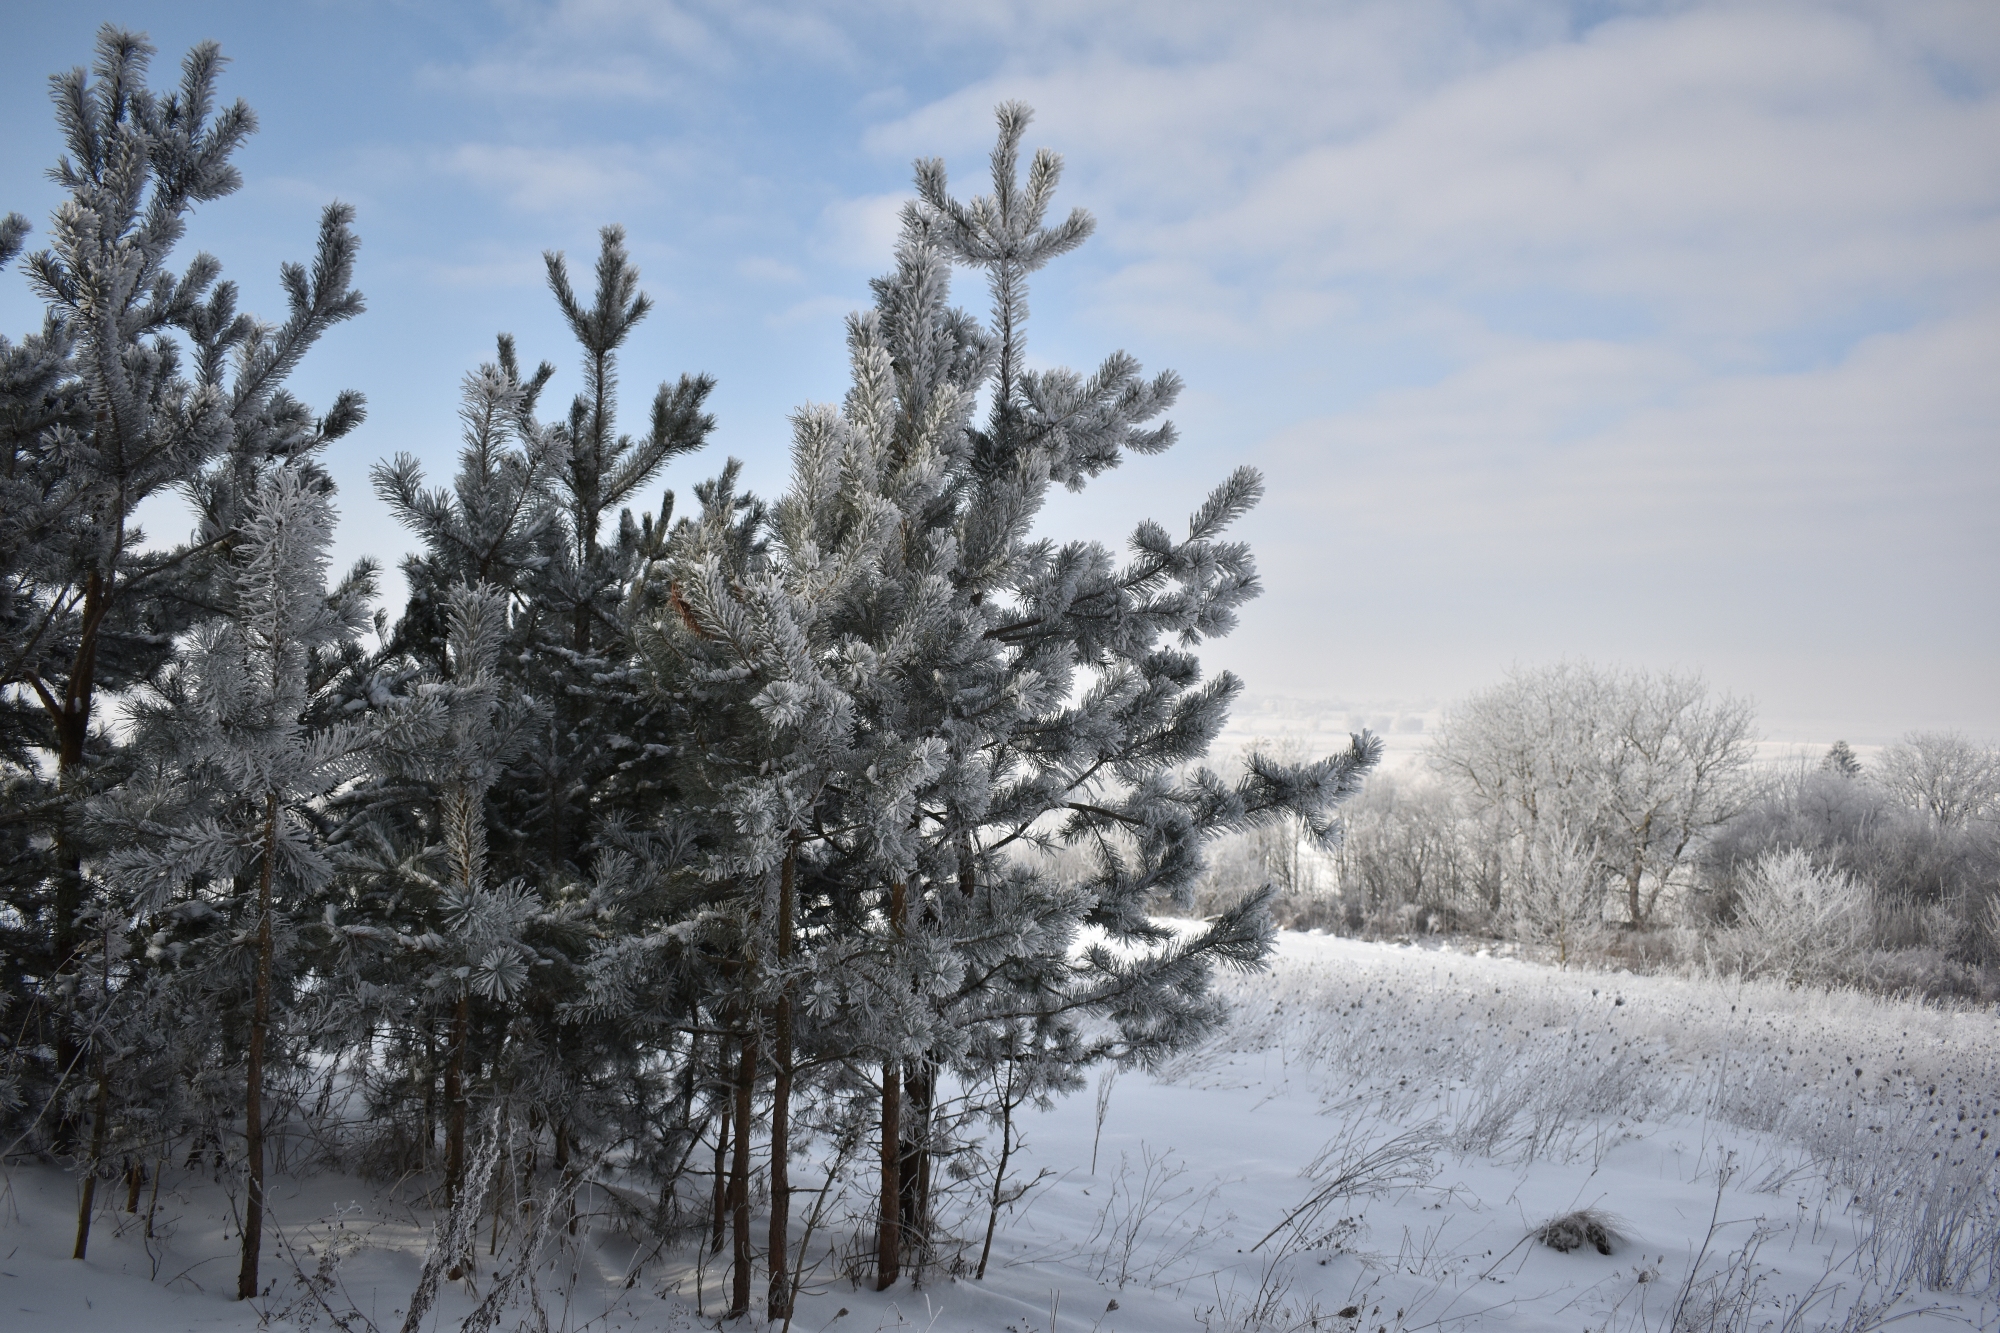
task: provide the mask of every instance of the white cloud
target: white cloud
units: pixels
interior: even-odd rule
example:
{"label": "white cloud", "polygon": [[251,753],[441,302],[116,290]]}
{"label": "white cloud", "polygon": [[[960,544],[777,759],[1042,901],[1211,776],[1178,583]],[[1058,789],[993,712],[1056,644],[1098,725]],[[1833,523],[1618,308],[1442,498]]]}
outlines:
{"label": "white cloud", "polygon": [[672,278],[692,317],[645,328],[722,372],[733,441],[777,440],[804,373],[816,394],[838,395],[838,323],[891,258],[908,158],[944,154],[960,195],[982,191],[995,101],[1023,97],[1039,114],[1029,142],[1062,150],[1071,171],[1057,206],[1089,206],[1099,237],[1036,287],[1032,355],[1086,362],[1115,344],[1187,376],[1177,454],[1121,470],[1056,515],[1064,531],[1115,535],[1140,511],[1174,516],[1241,457],[1266,467],[1271,497],[1246,525],[1271,591],[1212,660],[1242,666],[1255,688],[1453,695],[1503,665],[1567,652],[1711,666],[1720,685],[1842,708],[1898,690],[1928,698],[1939,722],[2000,729],[1989,677],[2000,656],[2000,552],[1993,360],[2000,333],[2000,10],[1989,0],[1304,0],[1004,0],[948,7],[917,0],[726,4],[724,0],[506,0],[472,45],[411,56],[459,118],[423,119],[352,172],[390,213],[404,203],[450,245],[422,275],[467,289],[449,315],[480,322],[460,343],[483,350],[504,303],[471,300],[476,290],[540,287],[539,249],[556,236],[580,253],[598,222],[624,220],[651,281]]}
{"label": "white cloud", "polygon": [[1192,223],[1172,243],[1200,251],[1251,249],[1317,281],[1394,271],[1487,286],[1543,282],[1641,298],[1684,319],[1756,327],[1836,313],[1842,302],[1957,287],[1968,277],[1991,287],[2000,258],[2000,102],[1953,97],[1880,48],[1863,25],[1830,13],[1727,12],[1624,21],[1453,85],[1372,135],[1312,147],[1260,182],[1238,206]]}
{"label": "white cloud", "polygon": [[561,0],[538,13],[528,15],[472,60],[457,64],[435,63],[424,68],[423,79],[434,85],[534,101],[673,103],[689,104],[704,99],[717,80],[740,73],[747,64],[776,55],[825,65],[852,65],[858,56],[846,31],[827,14],[802,6],[723,0]]}
{"label": "white cloud", "polygon": [[803,275],[795,266],[767,256],[753,255],[744,258],[737,263],[737,271],[747,278],[761,283],[792,284],[802,281]]}
{"label": "white cloud", "polygon": [[690,171],[688,155],[669,146],[654,145],[646,148],[599,144],[587,148],[474,142],[459,144],[440,155],[439,168],[507,201],[514,208],[532,212],[571,212],[593,217],[651,201]]}
{"label": "white cloud", "polygon": [[[1465,368],[1434,385],[1385,393],[1362,409],[1297,424],[1255,455],[1275,484],[1256,526],[1272,606],[1249,613],[1245,640],[1224,653],[1270,688],[1309,690],[1329,678],[1350,689],[1462,691],[1510,661],[1577,655],[1706,666],[1732,688],[1761,694],[1778,726],[1865,726],[1889,734],[1917,724],[2000,729],[1988,680],[2000,649],[1987,608],[2000,599],[2000,470],[1992,455],[1992,423],[2000,419],[2000,381],[1987,370],[2000,340],[2000,307],[1866,340],[1838,364],[1799,372],[1716,375],[1658,348],[1498,340]],[[1306,609],[1340,606],[1340,619]]]}
{"label": "white cloud", "polygon": [[812,242],[815,252],[832,262],[873,273],[889,267],[900,230],[900,212],[912,194],[878,194],[834,201],[823,209]]}
{"label": "white cloud", "polygon": [[[1254,7],[1196,34],[1204,44],[1109,39],[1066,54],[1042,53],[869,132],[868,146],[882,153],[950,152],[966,193],[985,186],[975,152],[990,140],[993,102],[1023,96],[1041,112],[1035,140],[1061,144],[1080,174],[1078,189],[1107,222],[1103,244],[1133,266],[1188,264],[1286,293],[1403,277],[1490,295],[1547,287],[1599,298],[1639,300],[1656,317],[1732,337],[1846,314],[1856,305],[1953,298],[2000,278],[2000,19],[1980,24],[1967,5],[1692,5],[1608,21],[1579,34],[1521,17],[1481,26],[1455,5],[1351,6],[1303,15]],[[1259,316],[1265,300],[1228,296],[1222,283],[1194,284],[1182,312],[1154,311],[1174,323]],[[1938,73],[1951,60],[1962,66],[1956,83]],[[1202,29],[1177,10],[1164,21]]]}
{"label": "white cloud", "polygon": [[[2000,552],[1982,517],[2000,502],[1990,364],[2000,329],[2000,13],[1980,0],[1677,0],[1569,6],[1537,0],[1403,0],[1222,6],[1188,0],[738,7],[571,1],[541,13],[452,77],[610,108],[647,99],[703,121],[704,151],[593,147],[588,167],[550,149],[463,148],[454,168],[522,208],[558,209],[581,198],[653,202],[665,178],[747,208],[766,197],[728,150],[751,98],[838,96],[841,117],[878,118],[854,146],[878,165],[942,153],[961,195],[983,191],[994,103],[1020,97],[1038,108],[1030,141],[1064,151],[1071,174],[1058,206],[1088,205],[1102,224],[1094,245],[1038,291],[1037,351],[1103,338],[1189,377],[1187,456],[1113,478],[1070,518],[1097,523],[1248,453],[1269,469],[1272,497],[1250,525],[1272,594],[1221,658],[1307,693],[1329,669],[1363,692],[1460,691],[1508,660],[1572,653],[1715,664],[1732,687],[1847,708],[1896,679],[1969,725],[2000,727],[1966,663],[2000,659],[1999,629],[1963,610],[1993,603]],[[833,319],[856,303],[832,288],[889,261],[903,196],[833,165],[787,220],[806,256],[784,262],[764,233],[727,261],[730,271],[786,294],[757,315],[766,328]],[[1949,650],[1852,643],[1853,608],[1872,603],[1951,623]],[[816,80],[811,95],[771,80]]]}

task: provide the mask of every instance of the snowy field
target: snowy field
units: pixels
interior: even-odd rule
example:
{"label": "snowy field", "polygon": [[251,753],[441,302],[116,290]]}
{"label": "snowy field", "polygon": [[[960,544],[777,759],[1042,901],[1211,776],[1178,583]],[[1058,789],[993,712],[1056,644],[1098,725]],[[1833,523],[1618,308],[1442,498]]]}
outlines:
{"label": "snowy field", "polygon": [[[1682,980],[1555,970],[1508,959],[1286,934],[1269,973],[1225,979],[1237,1016],[1222,1036],[1153,1076],[1130,1071],[1028,1119],[1011,1179],[1033,1186],[1003,1220],[985,1281],[934,1269],[922,1286],[875,1294],[841,1275],[859,1269],[858,1210],[870,1172],[828,1191],[804,1260],[813,1270],[791,1327],[809,1333],[905,1328],[1030,1333],[1149,1333],[1153,1330],[1559,1330],[2000,1329],[2000,1026],[1994,1016],[1763,985],[1706,987]],[[68,1260],[76,1198],[71,1178],[53,1169],[14,1167],[0,1219],[0,1327],[9,1330],[304,1328],[401,1329],[431,1223],[388,1186],[332,1175],[281,1181],[273,1193],[278,1281],[262,1303],[233,1302],[232,1201],[206,1175],[173,1173],[129,1215],[123,1188],[106,1189],[88,1263]],[[527,1298],[490,1326],[582,1330],[688,1329],[716,1322],[723,1263],[637,1248],[616,1232],[596,1190],[586,1197],[575,1242],[558,1240]],[[447,1286],[427,1327],[459,1329],[495,1284],[486,1270]],[[946,1216],[975,1264],[985,1216],[976,1178],[951,1197]],[[822,1177],[800,1165],[794,1211],[802,1233]],[[1563,1252],[1535,1238],[1548,1222],[1583,1211]]]}

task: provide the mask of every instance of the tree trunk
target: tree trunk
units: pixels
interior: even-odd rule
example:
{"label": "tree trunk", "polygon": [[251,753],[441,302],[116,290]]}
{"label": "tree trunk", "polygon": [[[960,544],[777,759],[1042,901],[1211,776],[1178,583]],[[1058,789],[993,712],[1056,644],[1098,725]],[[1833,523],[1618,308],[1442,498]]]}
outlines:
{"label": "tree trunk", "polygon": [[[58,784],[66,803],[54,820],[52,966],[59,975],[73,971],[81,947],[76,920],[84,905],[85,893],[81,852],[74,841],[66,808],[69,802],[81,800],[89,727],[94,701],[94,673],[100,627],[109,608],[110,585],[95,568],[86,577],[78,644],[59,703],[41,695],[53,714],[50,720],[58,742]],[[65,1072],[74,1068],[83,1055],[67,1023],[57,1025],[56,1048],[57,1068]],[[58,1116],[54,1138],[59,1151],[68,1151],[79,1133],[75,1118],[66,1112]]]}
{"label": "tree trunk", "polygon": [[775,946],[776,964],[782,978],[772,1017],[772,1061],[774,1072],[770,1135],[770,1220],[768,1238],[769,1281],[766,1320],[788,1319],[791,1311],[791,1292],[788,1273],[789,1185],[789,1106],[792,1083],[793,1041],[790,981],[782,976],[792,954],[796,865],[798,838],[794,834],[781,869]]}
{"label": "tree trunk", "polygon": [[570,1235],[575,1235],[577,1230],[577,1205],[571,1157],[571,1141],[566,1129],[566,1122],[558,1121],[553,1124],[555,1163],[563,1194],[567,1199],[567,1230]]}
{"label": "tree trunk", "polygon": [[435,1033],[435,1016],[429,1016],[423,1020],[423,1086],[424,1090],[422,1143],[419,1166],[427,1171],[433,1163],[436,1145],[437,1067]]}
{"label": "tree trunk", "polygon": [[515,1212],[515,1217],[524,1221],[530,1217],[536,1204],[535,1193],[535,1176],[539,1163],[539,1136],[542,1125],[542,1118],[539,1112],[531,1107],[528,1114],[527,1131],[522,1145],[516,1189],[518,1203]]}
{"label": "tree trunk", "polygon": [[936,1082],[936,1064],[926,1054],[906,1062],[903,1082],[905,1093],[904,1114],[899,1117],[900,1155],[898,1175],[901,1236],[914,1262],[913,1278],[920,1281],[929,1250],[931,1163],[929,1137]]}
{"label": "tree trunk", "polygon": [[1001,1093],[1002,1119],[1002,1145],[989,1198],[989,1215],[980,1258],[975,1275],[975,1280],[983,1280],[987,1270],[991,1249],[997,1226],[998,1213],[1003,1201],[1004,1178],[1009,1165],[1012,1147],[1011,1113],[1014,1107],[1013,1092],[1014,1062],[1009,1059],[1007,1081]]}
{"label": "tree trunk", "polygon": [[465,1166],[465,1142],[467,1106],[464,1079],[465,1055],[469,1032],[469,993],[460,993],[454,1008],[450,1050],[445,1079],[445,1095],[447,1118],[445,1193],[447,1211],[455,1204],[462,1185]]}
{"label": "tree trunk", "polygon": [[160,1182],[165,1173],[168,1163],[163,1151],[162,1155],[156,1159],[143,1237],[148,1240],[155,1240],[154,1224],[157,1212],[157,1204]]}
{"label": "tree trunk", "polygon": [[[719,1115],[714,1165],[713,1220],[710,1251],[720,1254],[725,1242],[728,1212],[728,1169],[732,1111],[732,1103],[725,1103]],[[718,1040],[718,1055],[726,1060],[726,1044]]]}
{"label": "tree trunk", "polygon": [[881,1184],[879,1205],[878,1276],[877,1290],[886,1290],[898,1281],[900,1262],[900,1066],[900,1059],[892,1058],[883,1064],[881,1144]]}
{"label": "tree trunk", "polygon": [[738,1317],[748,1312],[751,1298],[753,1258],[751,1240],[750,1191],[750,1156],[753,1095],[757,1072],[757,1044],[754,1033],[746,1033],[742,1039],[735,1090],[735,1118],[737,1126],[729,1190],[732,1221],[733,1251],[732,1286],[729,1317]]}
{"label": "tree trunk", "polygon": [[259,883],[257,951],[253,989],[253,1016],[247,1060],[245,1120],[248,1175],[237,1299],[249,1300],[257,1294],[264,1200],[264,1134],[262,1100],[263,1065],[270,1006],[270,991],[273,955],[272,888],[278,826],[278,795],[275,791],[267,794],[265,845]]}
{"label": "tree trunk", "polygon": [[101,1043],[95,1068],[97,1080],[91,1153],[88,1172],[83,1182],[73,1257],[76,1261],[86,1259],[99,1168],[107,1136],[109,1089],[105,1054]]}
{"label": "tree trunk", "polygon": [[[86,576],[78,642],[60,703],[60,711],[51,720],[58,739],[58,769],[60,786],[66,797],[81,795],[74,790],[83,775],[89,726],[94,703],[94,675],[100,629],[110,606],[111,584],[95,568]],[[67,820],[58,819],[57,837],[60,844],[55,891],[54,947],[56,968],[68,971],[78,948],[75,919],[83,904],[83,884],[78,853],[66,835]]]}
{"label": "tree trunk", "polygon": [[504,1202],[510,1192],[515,1192],[515,1185],[518,1175],[513,1159],[511,1126],[508,1126],[496,1172],[489,1243],[489,1257],[496,1256]]}
{"label": "tree trunk", "polygon": [[[878,1242],[878,1290],[888,1290],[900,1277],[901,1226],[900,1143],[901,1059],[892,1055],[883,1064],[882,1084]],[[889,917],[891,927],[898,940],[904,935],[907,917],[907,884],[899,881],[892,884]]]}

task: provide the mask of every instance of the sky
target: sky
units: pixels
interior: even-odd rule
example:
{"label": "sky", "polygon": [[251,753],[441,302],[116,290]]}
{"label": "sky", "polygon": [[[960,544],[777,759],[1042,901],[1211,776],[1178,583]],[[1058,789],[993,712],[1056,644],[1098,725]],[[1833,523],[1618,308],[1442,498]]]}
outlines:
{"label": "sky", "polygon": [[[2000,742],[2000,10],[1992,0],[1203,3],[1023,0],[977,3],[403,3],[375,0],[92,6],[0,0],[0,205],[45,226],[58,194],[43,174],[59,153],[46,76],[87,61],[101,21],[148,32],[163,85],[190,44],[213,37],[231,59],[222,88],[253,106],[262,128],[238,156],[245,187],[195,214],[185,248],[217,254],[251,310],[281,315],[278,264],[308,257],[320,208],[338,198],[357,207],[367,313],[328,334],[293,381],[309,404],[358,388],[370,416],[328,459],[341,488],[340,558],[394,561],[411,545],[369,490],[371,463],[407,451],[445,481],[458,449],[458,384],[511,331],[527,360],[556,362],[550,411],[578,388],[577,359],[543,283],[543,250],[588,268],[603,224],[622,224],[655,306],[620,363],[632,429],[657,383],[699,370],[716,376],[714,442],[661,479],[681,494],[732,455],[763,494],[784,486],[791,413],[845,392],[843,322],[887,265],[914,157],[942,156],[960,197],[983,191],[996,102],[1020,98],[1037,109],[1028,140],[1066,159],[1057,208],[1086,207],[1098,221],[1090,244],[1036,275],[1030,360],[1086,370],[1118,348],[1186,380],[1171,454],[1137,459],[1046,511],[1047,533],[1119,543],[1141,517],[1177,521],[1239,463],[1263,470],[1269,495],[1240,529],[1256,550],[1266,591],[1203,661],[1297,707],[1436,707],[1522,667],[1568,658],[1702,673],[1714,689],[1755,699],[1768,738],[1879,743],[1913,729],[1954,728]],[[40,308],[14,266],[0,273],[0,330],[37,326]],[[148,516],[161,541],[186,521],[169,507]],[[984,288],[966,276],[956,298],[983,311]]]}

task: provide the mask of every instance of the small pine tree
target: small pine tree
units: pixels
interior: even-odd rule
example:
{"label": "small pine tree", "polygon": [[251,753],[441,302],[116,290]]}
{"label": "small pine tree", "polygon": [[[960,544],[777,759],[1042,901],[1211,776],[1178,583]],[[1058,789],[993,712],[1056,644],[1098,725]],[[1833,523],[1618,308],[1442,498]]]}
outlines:
{"label": "small pine tree", "polygon": [[1857,777],[1863,772],[1863,766],[1845,739],[1835,741],[1829,748],[1820,765],[1823,770],[1850,778]]}
{"label": "small pine tree", "polygon": [[[584,352],[584,387],[562,422],[540,422],[536,405],[555,368],[521,372],[511,337],[501,336],[498,357],[464,381],[464,444],[451,488],[428,489],[416,460],[404,455],[374,470],[375,489],[423,545],[405,564],[412,597],[375,669],[374,697],[388,701],[409,685],[435,691],[452,674],[448,609],[462,584],[492,589],[507,601],[493,683],[534,716],[484,800],[491,878],[539,906],[522,923],[537,964],[508,1000],[509,1095],[552,1135],[559,1165],[595,1126],[633,1141],[646,1159],[668,1164],[684,1156],[691,1134],[648,1107],[673,1059],[632,1064],[633,1042],[661,1041],[674,1052],[693,1012],[690,985],[638,976],[658,958],[642,943],[684,914],[687,876],[672,880],[683,839],[681,738],[702,729],[692,713],[717,701],[652,690],[629,637],[627,609],[647,563],[662,556],[674,499],[636,519],[626,507],[672,458],[700,446],[714,424],[701,409],[712,383],[700,375],[659,386],[647,434],[635,438],[617,431],[618,353],[650,308],[617,228],[606,228],[596,269],[597,289],[589,306],[577,297],[561,254],[546,255],[551,291]],[[373,792],[353,794],[371,813],[356,930],[452,934],[439,923],[409,919],[412,904],[444,902],[426,864],[440,841],[438,779],[400,761]],[[457,1107],[467,1092],[457,1072],[465,1044],[454,1034],[446,1039],[447,1187],[464,1155]],[[460,994],[450,1028],[456,1034],[469,1007],[474,1029],[488,1031],[485,1066],[497,1070],[498,1004],[490,997]],[[419,978],[379,955],[368,964],[384,997],[420,985]],[[436,1079],[423,1053],[433,1038],[411,1032],[412,1076],[429,1107]],[[731,472],[696,493],[738,509]],[[754,534],[762,515],[754,500],[732,517]]]}
{"label": "small pine tree", "polygon": [[[12,762],[32,752],[33,815],[21,832],[38,843],[31,857],[9,862],[8,905],[25,920],[47,922],[20,950],[12,985],[54,1057],[41,1079],[52,1090],[78,1055],[58,997],[71,991],[50,974],[72,971],[91,942],[78,923],[88,904],[89,823],[81,809],[122,780],[127,763],[118,739],[100,726],[98,698],[143,688],[164,670],[176,638],[231,579],[228,554],[242,537],[244,507],[273,459],[305,459],[361,421],[361,398],[345,393],[318,419],[283,388],[304,355],[327,329],[363,308],[350,284],[357,244],[345,204],[324,210],[314,265],[282,267],[289,318],[270,326],[236,309],[237,293],[212,256],[198,254],[177,274],[169,265],[193,208],[235,191],[242,179],[230,159],[256,125],[245,104],[217,105],[220,48],[204,42],[185,57],[178,86],[163,95],[146,86],[152,48],[142,37],[107,24],[98,34],[95,66],[54,76],[51,91],[68,151],[51,173],[67,194],[43,249],[26,256],[24,271],[49,310],[41,334],[0,349],[0,440],[6,448],[5,518],[0,524],[0,616]],[[177,490],[193,495],[202,523],[191,541],[168,549],[151,547],[133,518],[146,499]],[[0,228],[0,251],[17,251],[24,230],[16,218]],[[57,1142],[71,1140],[80,1116],[70,1107],[57,1118]],[[33,698],[43,716],[32,720],[12,699]]]}
{"label": "small pine tree", "polygon": [[[104,803],[101,818],[121,822],[142,836],[104,858],[104,875],[150,911],[181,895],[227,885],[238,920],[251,942],[244,1103],[247,1184],[238,1298],[256,1296],[264,1204],[264,1072],[274,1029],[274,989],[280,949],[335,877],[316,803],[358,773],[368,730],[315,708],[322,663],[337,656],[367,625],[363,586],[329,591],[324,583],[333,514],[327,495],[302,462],[272,470],[253,492],[222,588],[226,614],[196,626],[162,696],[139,714],[146,744],[160,757],[156,779],[172,792],[134,793]],[[137,801],[143,816],[124,814]],[[167,819],[171,801],[182,807]]]}
{"label": "small pine tree", "polygon": [[445,1193],[448,1207],[464,1184],[474,1002],[503,1006],[525,990],[538,952],[523,938],[544,907],[538,892],[517,878],[495,887],[488,876],[488,795],[526,746],[545,709],[508,686],[498,667],[509,637],[506,596],[495,588],[459,586],[445,595],[446,662],[418,677],[413,690],[381,708],[376,768],[389,790],[407,802],[413,794],[431,809],[423,826],[438,839],[418,857],[442,863],[442,876],[420,875],[398,919],[367,921],[348,938],[381,942],[383,925],[394,927],[396,944],[415,938],[401,961],[371,988],[372,1007],[402,1018],[439,1007],[449,1010],[444,1093],[446,1116]]}
{"label": "small pine tree", "polygon": [[573,872],[586,864],[594,814],[605,809],[604,784],[617,781],[626,747],[618,742],[645,728],[644,711],[649,701],[635,678],[619,609],[635,573],[646,525],[623,522],[609,543],[604,530],[671,459],[702,447],[715,423],[702,409],[714,383],[707,375],[686,375],[656,390],[645,435],[620,434],[617,424],[618,352],[652,307],[625,249],[622,228],[604,228],[596,267],[597,289],[589,307],[576,297],[561,253],[545,254],[550,289],[583,354],[584,390],[574,398],[566,420],[550,429],[557,463],[552,485],[558,525],[529,584],[528,629],[537,693],[555,706],[544,740],[531,755],[540,789],[516,791],[518,827],[533,828],[545,839],[540,846],[519,851],[551,873]]}

